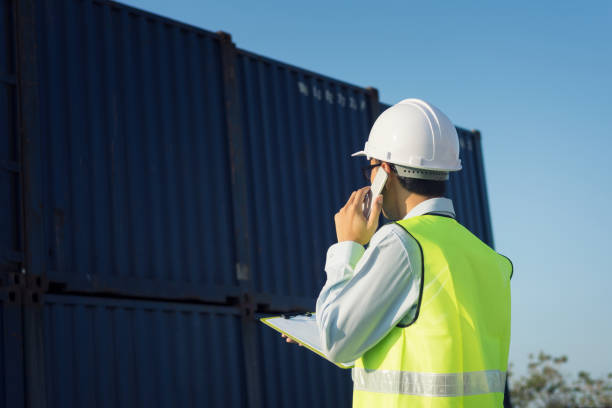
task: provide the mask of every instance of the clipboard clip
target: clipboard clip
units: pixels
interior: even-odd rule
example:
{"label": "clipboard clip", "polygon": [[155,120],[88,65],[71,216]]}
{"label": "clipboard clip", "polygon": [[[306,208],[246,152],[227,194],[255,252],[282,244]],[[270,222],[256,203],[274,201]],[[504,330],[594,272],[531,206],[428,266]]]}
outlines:
{"label": "clipboard clip", "polygon": [[310,312],[293,312],[291,313],[280,314],[285,319],[290,319],[290,318],[303,315],[308,317],[312,316],[312,313]]}

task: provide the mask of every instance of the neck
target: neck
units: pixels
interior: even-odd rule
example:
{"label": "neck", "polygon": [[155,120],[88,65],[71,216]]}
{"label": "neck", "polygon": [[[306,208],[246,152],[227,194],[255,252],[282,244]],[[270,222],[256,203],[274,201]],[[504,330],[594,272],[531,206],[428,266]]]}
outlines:
{"label": "neck", "polygon": [[414,193],[407,193],[401,198],[400,211],[400,219],[402,219],[414,208],[421,203],[427,200],[436,197],[432,196],[427,196]]}
{"label": "neck", "polygon": [[436,197],[431,197],[413,193],[407,195],[409,196],[405,198],[404,205],[406,210],[402,216],[403,219],[414,207],[415,207],[425,201]]}
{"label": "neck", "polygon": [[384,200],[383,207],[384,215],[387,219],[394,220],[402,219],[415,207],[424,201],[432,198],[436,198],[438,196],[433,196],[423,195],[408,191],[401,187],[396,175],[392,173],[391,174],[384,188]]}

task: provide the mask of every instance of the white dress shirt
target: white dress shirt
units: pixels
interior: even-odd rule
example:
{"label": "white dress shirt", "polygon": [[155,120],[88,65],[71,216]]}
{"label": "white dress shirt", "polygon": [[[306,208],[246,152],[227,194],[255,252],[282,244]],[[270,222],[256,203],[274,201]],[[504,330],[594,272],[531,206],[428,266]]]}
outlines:
{"label": "white dress shirt", "polygon": [[[327,356],[333,361],[342,363],[356,360],[388,334],[391,329],[399,324],[409,324],[414,317],[419,303],[422,257],[418,243],[400,226],[394,223],[389,223],[380,228],[372,237],[367,249],[355,241],[346,241],[333,244],[328,250],[325,268],[327,280],[320,293],[316,305],[316,317],[324,350]],[[413,208],[403,219],[430,213],[455,217],[452,201],[446,198],[434,198],[422,202]]]}

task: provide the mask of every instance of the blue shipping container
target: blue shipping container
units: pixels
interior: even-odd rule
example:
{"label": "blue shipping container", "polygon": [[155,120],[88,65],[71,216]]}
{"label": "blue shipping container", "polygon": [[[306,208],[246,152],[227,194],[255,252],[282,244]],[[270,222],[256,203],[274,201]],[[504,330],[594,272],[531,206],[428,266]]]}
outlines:
{"label": "blue shipping container", "polygon": [[0,273],[18,270],[20,264],[23,260],[23,248],[21,238],[21,192],[19,188],[20,168],[20,146],[18,137],[17,126],[18,111],[16,85],[17,81],[16,73],[13,6],[11,1],[0,1],[0,193],[2,197],[0,201]]}
{"label": "blue shipping container", "polygon": [[42,258],[38,270],[29,271],[64,285],[67,290],[159,297],[197,298],[225,302],[227,295],[236,295],[238,283],[234,271],[234,248],[232,232],[230,167],[225,128],[225,111],[218,36],[111,2],[66,0],[59,2],[35,1],[35,11],[40,117],[40,134],[30,136],[40,153],[40,170],[28,187],[39,194],[41,202],[32,202],[32,206],[43,208],[42,248],[35,256]]}
{"label": "blue shipping container", "polygon": [[480,132],[475,130],[469,131],[461,128],[457,128],[460,144],[460,156],[463,168],[461,171],[452,173],[447,184],[447,196],[453,199],[458,221],[491,247],[494,245],[489,210],[484,170]]}
{"label": "blue shipping container", "polygon": [[5,287],[0,289],[0,407],[19,407],[24,406],[25,389],[24,380],[24,369],[23,350],[24,346],[20,292],[12,288]]}
{"label": "blue shipping container", "polygon": [[46,381],[46,406],[50,408],[91,407],[247,407],[246,384],[240,318],[237,309],[208,306],[67,296],[46,295],[44,299],[43,315]]}
{"label": "blue shipping container", "polygon": [[[360,161],[348,158],[356,147],[366,139],[372,121],[372,99],[378,107],[377,97],[373,92],[240,50],[238,57],[238,73],[244,129],[249,196],[248,208],[249,232],[252,258],[251,267],[255,291],[260,294],[259,302],[271,302],[271,307],[279,308],[278,299],[285,299],[282,303],[288,307],[300,305],[300,297],[310,304],[324,283],[323,263],[326,249],[335,239],[333,215],[343,205],[351,191],[360,185]],[[266,299],[265,294],[273,295],[274,299]]]}

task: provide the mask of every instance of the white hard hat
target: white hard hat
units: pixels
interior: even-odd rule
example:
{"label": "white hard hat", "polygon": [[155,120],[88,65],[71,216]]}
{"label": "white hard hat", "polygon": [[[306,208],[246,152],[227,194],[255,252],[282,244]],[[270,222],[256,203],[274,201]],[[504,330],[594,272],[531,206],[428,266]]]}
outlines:
{"label": "white hard hat", "polygon": [[459,145],[458,136],[455,128],[447,116],[436,107],[422,100],[416,99],[405,99],[385,110],[377,119],[371,129],[368,140],[363,150],[355,153],[351,156],[365,156],[394,164],[400,176],[434,180],[447,180],[449,172],[461,170],[461,162],[459,158]]}

